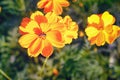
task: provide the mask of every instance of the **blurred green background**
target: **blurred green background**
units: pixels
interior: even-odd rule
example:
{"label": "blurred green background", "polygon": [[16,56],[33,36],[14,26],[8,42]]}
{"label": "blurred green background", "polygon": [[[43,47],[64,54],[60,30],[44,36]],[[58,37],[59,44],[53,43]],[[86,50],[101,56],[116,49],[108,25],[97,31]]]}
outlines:
{"label": "blurred green background", "polygon": [[[36,5],[39,0],[0,0],[0,80],[9,80],[1,73],[3,72],[13,80],[120,80],[120,38],[117,39],[113,44],[109,45],[107,44],[101,47],[98,47],[94,45],[92,47],[89,43],[85,34],[82,37],[78,36],[78,39],[74,40],[73,41],[70,45],[66,45],[64,48],[60,49],[55,48],[53,55],[48,59],[41,75],[41,69],[44,62],[45,58],[40,55],[36,58],[29,57],[26,52],[27,50],[22,48],[18,43],[18,38],[19,40],[20,35],[18,32],[18,28],[21,22],[22,18],[27,17],[29,17],[34,11],[39,10]],[[70,15],[74,22],[75,20],[79,26],[79,31],[81,31],[84,33],[86,26],[87,17],[94,13],[102,13],[105,11],[109,11],[116,19],[116,20],[115,24],[119,26],[120,26],[120,0],[69,0],[70,4],[70,6],[66,8],[64,8],[64,13],[60,16]]]}

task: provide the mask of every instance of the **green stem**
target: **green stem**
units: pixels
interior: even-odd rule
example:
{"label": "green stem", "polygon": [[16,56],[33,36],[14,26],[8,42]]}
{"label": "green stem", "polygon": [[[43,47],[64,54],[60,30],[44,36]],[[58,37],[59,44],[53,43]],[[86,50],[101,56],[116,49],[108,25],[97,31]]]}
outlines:
{"label": "green stem", "polygon": [[4,71],[0,69],[0,72],[6,79],[11,80],[12,80]]}
{"label": "green stem", "polygon": [[41,69],[40,75],[42,75],[44,68],[49,57],[46,57],[46,58]]}

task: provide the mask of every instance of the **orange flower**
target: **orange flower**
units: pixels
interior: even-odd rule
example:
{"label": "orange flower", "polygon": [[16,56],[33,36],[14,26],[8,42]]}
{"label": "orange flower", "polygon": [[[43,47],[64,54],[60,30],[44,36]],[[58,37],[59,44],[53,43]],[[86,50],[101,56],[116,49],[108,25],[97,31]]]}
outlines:
{"label": "orange flower", "polygon": [[[54,29],[59,30],[62,34],[64,42],[64,44],[70,44],[72,41],[72,39],[76,39],[78,35],[77,31],[78,33],[78,26],[76,22],[72,21],[73,20],[69,17],[71,16],[66,16],[63,18],[60,16],[59,16],[53,12],[50,12],[45,15],[45,16],[47,19],[48,23],[55,23],[59,24],[58,28],[56,25],[54,28]],[[39,14],[41,13],[36,13]]]}
{"label": "orange flower", "polygon": [[61,48],[66,44],[70,44],[72,41],[72,39],[76,39],[78,34],[77,33],[78,29],[78,25],[74,22],[72,20],[70,17],[71,16],[65,16],[64,19],[60,16],[59,16],[53,12],[50,12],[45,15],[41,12],[39,11],[37,11],[31,15],[30,18],[25,18],[23,19],[19,28],[19,31],[22,36],[19,40],[20,45],[25,48],[28,48],[28,55],[30,56],[37,57],[41,52],[41,56],[42,55],[46,57],[50,56],[51,55],[53,51],[53,47],[52,46],[59,48]]}
{"label": "orange flower", "polygon": [[81,1],[79,4],[80,7],[83,7],[84,5]]}
{"label": "orange flower", "polygon": [[40,8],[40,9],[44,8],[44,11],[45,13],[53,11],[54,12],[57,14],[62,14],[63,10],[62,11],[62,7],[66,7],[69,6],[69,2],[66,0],[40,0],[37,4],[38,8]]}
{"label": "orange flower", "polygon": [[[54,22],[52,23],[48,20],[46,16],[44,16],[41,12],[37,11],[36,12],[32,14],[30,18],[25,18],[23,19],[19,28],[20,34],[21,32],[22,37],[20,37],[19,42],[22,47],[27,48],[28,48],[28,55],[30,56],[37,57],[41,52],[41,55],[45,56],[43,57],[48,57],[52,54],[53,50],[53,47],[52,46],[60,48],[64,46],[62,35],[60,31],[56,29],[59,27],[59,30],[62,25],[63,27],[63,24],[59,24]],[[50,13],[46,14],[47,15]]]}
{"label": "orange flower", "polygon": [[115,19],[111,14],[110,15],[108,11],[103,12],[105,13],[99,15],[95,14],[94,14],[89,17],[88,18],[88,25],[86,29],[85,30],[86,33],[88,37],[88,39],[91,43],[92,44],[96,44],[98,46],[104,45],[106,41],[108,44],[112,44],[114,40],[118,37],[120,32],[120,28],[118,26],[114,25],[113,25],[115,21]]}
{"label": "orange flower", "polygon": [[56,77],[59,73],[59,72],[55,67],[53,70],[53,73]]}
{"label": "orange flower", "polygon": [[80,31],[79,34],[80,37],[84,37],[84,32],[82,31]]}
{"label": "orange flower", "polygon": [[71,16],[65,16],[63,20],[59,21],[63,23],[64,23],[65,29],[64,33],[63,31],[63,35],[65,42],[65,44],[70,44],[72,41],[72,39],[76,39],[78,36],[78,32],[77,34],[78,30],[78,26],[76,22],[72,21],[73,20],[69,17]]}

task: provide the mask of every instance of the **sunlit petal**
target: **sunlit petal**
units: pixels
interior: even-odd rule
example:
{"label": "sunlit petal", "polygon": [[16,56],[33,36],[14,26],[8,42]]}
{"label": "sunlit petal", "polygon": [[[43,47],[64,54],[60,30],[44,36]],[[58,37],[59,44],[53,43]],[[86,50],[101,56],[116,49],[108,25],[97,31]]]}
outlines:
{"label": "sunlit petal", "polygon": [[52,29],[50,27],[51,24],[47,23],[42,23],[41,22],[40,27],[45,34],[48,30]]}
{"label": "sunlit petal", "polygon": [[103,13],[101,19],[102,17],[102,19],[104,23],[105,28],[106,26],[111,25],[115,22],[115,18],[110,14],[109,13],[108,11],[107,11]]}
{"label": "sunlit petal", "polygon": [[23,35],[28,33],[26,29],[27,28],[25,28],[21,26],[19,26],[19,32],[22,36]]}
{"label": "sunlit petal", "polygon": [[108,43],[111,44],[112,44],[115,39],[120,36],[120,27],[119,27],[115,25],[113,25],[113,31],[112,32],[109,36]]}
{"label": "sunlit petal", "polygon": [[22,35],[23,34],[29,33],[33,34],[36,32],[34,32],[34,28],[40,28],[37,22],[32,20],[32,21],[29,22],[25,28],[21,26],[19,26],[19,29]]}
{"label": "sunlit petal", "polygon": [[58,15],[53,12],[50,12],[46,14],[45,17],[47,18],[48,22],[49,23],[53,23],[58,21],[58,18],[61,16],[56,16]]}
{"label": "sunlit petal", "polygon": [[44,7],[48,2],[48,0],[42,0],[38,2],[37,5],[38,8],[44,8]]}
{"label": "sunlit petal", "polygon": [[58,0],[59,4],[64,7],[66,7],[70,5],[68,1],[66,0]]}
{"label": "sunlit petal", "polygon": [[42,56],[47,57],[51,56],[53,52],[53,48],[51,44],[48,40],[44,40],[44,47],[41,54]]}
{"label": "sunlit petal", "polygon": [[[71,31],[69,30],[65,32],[65,36],[70,37],[76,39],[77,37],[77,32],[75,31]],[[72,34],[72,35],[71,36],[71,34]]]}
{"label": "sunlit petal", "polygon": [[28,25],[31,20],[32,19],[30,19],[26,17],[27,18],[23,18],[20,26],[19,27],[19,33],[22,35],[28,33],[26,29],[25,29],[27,25]]}
{"label": "sunlit petal", "polygon": [[18,41],[21,46],[25,48],[27,48],[31,45],[34,40],[36,40],[36,39],[38,36],[34,34],[25,34],[27,35],[22,35],[24,36],[20,37],[19,41]]}
{"label": "sunlit petal", "polygon": [[111,25],[104,27],[104,29],[109,35],[113,30],[113,26]]}
{"label": "sunlit petal", "polygon": [[47,13],[48,12],[52,12],[52,11],[59,15],[60,14],[61,14],[63,10],[62,11],[62,7],[66,7],[69,6],[69,2],[66,0],[41,0],[37,3],[37,7],[41,9],[44,8],[44,12]]}
{"label": "sunlit petal", "polygon": [[68,25],[72,22],[72,18],[71,20],[70,15],[69,17],[68,15],[64,17],[63,22],[64,23],[67,25]]}
{"label": "sunlit petal", "polygon": [[63,12],[62,7],[57,1],[53,1],[54,5],[53,11],[57,14],[62,14],[62,10]]}
{"label": "sunlit petal", "polygon": [[70,37],[65,37],[65,42],[66,44],[70,44],[72,42],[72,38]]}
{"label": "sunlit petal", "polygon": [[45,13],[50,12],[53,10],[53,3],[54,2],[50,1],[44,6],[44,11]]}
{"label": "sunlit petal", "polygon": [[42,39],[40,38],[38,38],[29,46],[28,51],[28,55],[32,57],[37,57],[42,51],[44,44]]}
{"label": "sunlit petal", "polygon": [[[37,22],[33,21],[30,21],[28,25],[26,27],[25,32],[32,33],[32,34],[35,33],[34,30],[36,28],[40,28]],[[24,30],[23,29],[23,31],[24,31]]]}
{"label": "sunlit petal", "polygon": [[32,19],[38,22],[38,24],[47,22],[47,21],[46,17],[41,13],[43,12],[37,11],[34,13],[32,13],[31,18]]}
{"label": "sunlit petal", "polygon": [[89,38],[95,37],[99,32],[97,29],[91,26],[89,28],[88,26],[85,30],[86,33]]}
{"label": "sunlit petal", "polygon": [[38,15],[44,16],[42,12],[38,11],[37,11],[33,13],[32,13],[30,17],[30,18],[34,20],[35,16]]}
{"label": "sunlit petal", "polygon": [[25,27],[24,28],[28,25],[27,24],[32,20],[30,19],[26,17],[27,18],[23,18],[21,23],[21,27]]}
{"label": "sunlit petal", "polygon": [[96,42],[97,36],[90,38],[87,39],[89,40],[91,45],[96,44]]}
{"label": "sunlit petal", "polygon": [[89,24],[93,24],[94,23],[99,24],[100,20],[99,16],[95,14],[94,14],[89,17],[88,18],[88,22]]}
{"label": "sunlit petal", "polygon": [[59,48],[64,46],[64,45],[61,33],[60,32],[56,30],[51,30],[53,31],[47,32],[46,37],[51,43],[53,46],[58,47],[59,47]]}
{"label": "sunlit petal", "polygon": [[106,44],[105,43],[105,35],[103,31],[99,32],[99,34],[97,36],[96,45],[99,46]]}

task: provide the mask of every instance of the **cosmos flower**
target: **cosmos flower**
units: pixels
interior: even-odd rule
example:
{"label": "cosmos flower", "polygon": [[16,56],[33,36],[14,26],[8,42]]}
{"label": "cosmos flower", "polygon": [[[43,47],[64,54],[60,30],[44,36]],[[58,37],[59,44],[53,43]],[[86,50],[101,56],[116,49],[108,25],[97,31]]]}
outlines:
{"label": "cosmos flower", "polygon": [[53,74],[56,76],[58,76],[59,72],[55,67],[53,70]]}
{"label": "cosmos flower", "polygon": [[66,7],[69,6],[69,2],[66,0],[41,0],[37,3],[37,7],[41,9],[44,8],[44,11],[45,13],[53,11],[54,12],[59,15],[60,13],[61,15],[63,11],[62,7]]}
{"label": "cosmos flower", "polygon": [[70,44],[72,41],[72,39],[76,39],[78,34],[77,35],[78,28],[78,24],[71,20],[70,16],[66,16],[63,18],[60,16],[59,16],[53,12],[50,12],[44,15],[42,12],[38,11],[37,11],[31,15],[30,18],[23,18],[23,19],[20,26],[19,27],[19,31],[22,36],[20,37],[19,41],[20,45],[24,48],[28,48],[28,55],[31,56],[36,57],[40,54],[44,56],[45,57],[49,57],[53,52],[53,47],[61,48],[64,47],[65,44]]}
{"label": "cosmos flower", "polygon": [[120,33],[120,29],[119,26],[115,25],[113,25],[115,21],[115,18],[107,11],[106,11],[102,14],[97,14],[99,15],[95,14],[94,14],[89,17],[88,18],[88,24],[86,29],[85,30],[86,33],[88,37],[88,41],[89,40],[91,44],[96,44],[98,46],[104,45],[106,41],[108,44],[112,44],[117,37],[118,37]]}
{"label": "cosmos flower", "polygon": [[61,29],[59,28],[64,25],[56,23],[52,22],[54,23],[50,23],[48,19],[47,20],[46,16],[45,16],[41,13],[43,12],[37,11],[31,15],[30,18],[25,18],[23,19],[19,28],[20,34],[22,35],[19,40],[19,44],[24,48],[28,48],[28,55],[33,57],[37,57],[40,54],[44,56],[45,57],[49,57],[53,52],[53,46],[56,47],[60,48],[64,46],[64,44],[61,32],[58,30],[57,29],[57,28]]}
{"label": "cosmos flower", "polygon": [[[72,41],[72,39],[77,39],[78,35],[78,26],[76,22],[72,21],[71,17],[69,16],[68,15],[63,18],[60,16],[59,16],[53,12],[50,12],[45,15],[45,16],[47,20],[47,23],[56,23],[60,25],[58,26],[54,26],[54,29],[58,30],[62,33],[64,44],[70,44]],[[37,13],[33,13],[33,16],[32,14],[31,19],[34,19],[34,14],[35,14],[38,16],[39,15],[40,17],[41,13],[38,11],[35,12]]]}
{"label": "cosmos flower", "polygon": [[78,35],[78,26],[76,22],[72,21],[73,20],[69,17],[71,16],[65,16],[61,22],[64,23],[65,27],[65,31],[63,33],[64,41],[65,39],[65,44],[70,44],[72,41],[72,39],[77,39]]}

